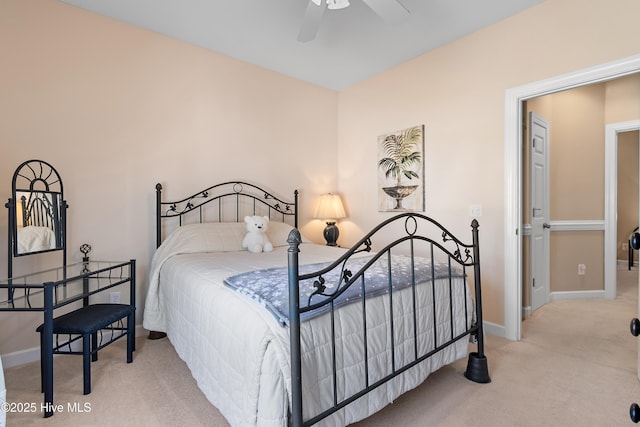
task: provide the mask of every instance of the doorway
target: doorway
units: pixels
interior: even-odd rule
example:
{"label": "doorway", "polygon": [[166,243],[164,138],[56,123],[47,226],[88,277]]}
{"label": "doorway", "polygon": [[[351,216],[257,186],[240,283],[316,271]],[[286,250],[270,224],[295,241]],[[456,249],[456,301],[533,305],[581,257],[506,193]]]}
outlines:
{"label": "doorway", "polygon": [[523,151],[522,138],[522,103],[528,99],[585,85],[610,80],[640,72],[640,55],[637,55],[595,67],[507,90],[505,100],[505,245],[504,290],[505,311],[504,316],[505,326],[504,335],[507,339],[521,340],[522,278],[523,261],[522,254],[522,239],[523,231],[522,214],[523,196],[522,185],[523,181],[522,166]]}
{"label": "doorway", "polygon": [[[524,246],[523,310],[525,318],[546,302],[569,299],[615,298],[616,256],[627,239],[620,240],[616,232],[616,140],[619,132],[631,128],[632,123],[606,123],[618,117],[632,117],[639,113],[637,105],[630,106],[625,94],[633,93],[640,98],[640,74],[583,86],[527,100],[524,104],[525,111],[530,118],[523,130],[524,136],[530,142],[524,148],[525,179],[523,200]],[[608,251],[605,258],[605,237],[613,240],[613,250]],[[545,139],[550,139],[550,147],[539,152],[537,146],[545,147]],[[612,215],[604,215],[604,205],[611,205]],[[545,183],[547,176],[543,170],[549,170],[550,185]],[[605,187],[605,176],[613,185]],[[540,156],[543,152],[548,153],[549,160]],[[609,113],[616,110],[616,115]]]}
{"label": "doorway", "polygon": [[[618,246],[621,239],[621,234],[630,234],[634,227],[626,223],[624,216],[619,214],[619,205],[625,201],[619,199],[619,187],[618,180],[619,146],[623,135],[627,136],[640,130],[640,120],[607,124],[605,136],[605,183],[606,187],[605,218],[606,226],[611,232],[607,234],[605,243],[606,247],[605,272],[605,297],[611,299],[616,297],[617,293],[617,260],[621,259],[619,255],[624,249]],[[633,215],[635,222],[637,227],[637,215]],[[633,209],[637,211],[637,202]],[[633,191],[638,191],[636,186]],[[622,226],[618,226],[619,222]]]}

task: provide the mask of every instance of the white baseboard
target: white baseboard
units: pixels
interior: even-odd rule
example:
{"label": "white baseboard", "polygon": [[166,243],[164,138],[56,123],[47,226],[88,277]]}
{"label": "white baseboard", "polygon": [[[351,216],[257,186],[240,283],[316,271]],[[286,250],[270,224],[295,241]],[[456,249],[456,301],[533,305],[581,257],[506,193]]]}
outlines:
{"label": "white baseboard", "polygon": [[496,324],[492,322],[484,321],[483,322],[483,327],[485,334],[496,336],[504,338],[505,336],[505,327],[502,325]]}
{"label": "white baseboard", "polygon": [[[32,348],[15,352],[1,355],[2,367],[5,369],[29,363],[35,362],[40,360],[40,348],[37,347]],[[136,325],[135,332],[135,337],[146,336],[149,332],[143,328],[142,325]]]}
{"label": "white baseboard", "polygon": [[23,350],[16,352],[5,354],[1,356],[2,360],[2,365],[4,369],[5,369],[41,360],[40,359],[40,351],[39,347]]}
{"label": "white baseboard", "polygon": [[550,302],[555,301],[569,300],[588,299],[605,299],[605,290],[594,290],[592,291],[574,291],[552,292],[550,294]]}
{"label": "white baseboard", "polygon": [[[628,269],[628,260],[617,260],[617,268],[620,269]],[[631,268],[632,271],[638,269],[639,261],[636,259],[634,262],[633,266]]]}
{"label": "white baseboard", "polygon": [[[592,299],[605,299],[605,291],[601,290],[594,290],[592,291],[561,291],[551,292],[549,302],[567,300]],[[531,306],[527,306],[522,308],[523,319],[527,319],[532,313]]]}

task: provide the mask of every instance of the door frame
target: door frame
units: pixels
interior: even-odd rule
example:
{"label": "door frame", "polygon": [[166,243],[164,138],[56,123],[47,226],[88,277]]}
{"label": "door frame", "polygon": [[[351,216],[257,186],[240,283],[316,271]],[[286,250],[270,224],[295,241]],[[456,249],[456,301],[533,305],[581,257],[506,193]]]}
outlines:
{"label": "door frame", "polygon": [[640,54],[622,59],[506,90],[505,95],[505,222],[504,245],[504,338],[517,341],[521,339],[522,307],[522,238],[523,234],[522,211],[523,156],[522,133],[522,103],[528,99],[590,84],[602,82],[640,72]]}
{"label": "door frame", "polygon": [[605,259],[604,265],[605,298],[612,299],[616,298],[617,288],[616,278],[617,260],[617,175],[618,167],[617,162],[618,154],[618,133],[640,130],[640,120],[632,120],[634,121],[619,122],[606,125],[605,134],[605,243],[604,253]]}

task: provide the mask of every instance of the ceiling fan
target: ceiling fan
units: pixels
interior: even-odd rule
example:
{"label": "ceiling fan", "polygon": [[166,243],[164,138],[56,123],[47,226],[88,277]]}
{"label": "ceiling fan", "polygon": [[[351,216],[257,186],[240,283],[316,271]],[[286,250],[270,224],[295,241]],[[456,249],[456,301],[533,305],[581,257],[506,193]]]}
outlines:
{"label": "ceiling fan", "polygon": [[[315,38],[323,15],[326,9],[341,9],[350,6],[349,0],[309,0],[305,13],[300,31],[298,35],[297,40],[301,42],[309,42]],[[386,21],[393,24],[400,23],[409,16],[409,12],[398,0],[361,0],[378,15]]]}

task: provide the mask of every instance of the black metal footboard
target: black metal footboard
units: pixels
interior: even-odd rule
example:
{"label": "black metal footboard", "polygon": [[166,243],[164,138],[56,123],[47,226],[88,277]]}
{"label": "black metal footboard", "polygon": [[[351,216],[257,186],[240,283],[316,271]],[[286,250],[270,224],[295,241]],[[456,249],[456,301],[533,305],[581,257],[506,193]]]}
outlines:
{"label": "black metal footboard", "polygon": [[[315,424],[402,374],[426,361],[469,336],[477,345],[477,351],[469,354],[465,377],[480,384],[490,382],[486,357],[484,353],[478,231],[478,221],[472,221],[472,244],[465,244],[433,219],[417,213],[403,213],[381,223],[336,261],[318,271],[302,274],[299,262],[301,236],[295,228],[288,238],[289,314],[291,365],[291,426],[305,426]],[[332,367],[330,405],[322,405],[321,410],[303,419],[303,399],[303,361],[304,341],[301,337],[302,321],[318,310],[328,317],[327,326],[331,340],[327,353]],[[347,386],[337,373],[342,368],[339,364],[339,310],[346,309],[347,303],[356,314],[358,326],[357,339],[350,339],[349,345],[362,346],[357,350],[362,356],[362,377],[355,390],[351,380]],[[383,310],[385,318],[384,328],[370,326],[372,310]],[[369,354],[381,340],[375,334],[382,334],[382,341],[389,342],[381,362],[379,356]],[[373,253],[373,242],[389,235],[401,237]],[[311,281],[315,290],[308,295],[300,295],[301,282]],[[370,364],[377,364],[377,372],[370,371]],[[315,379],[306,379],[306,387]]]}

